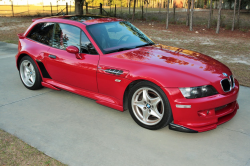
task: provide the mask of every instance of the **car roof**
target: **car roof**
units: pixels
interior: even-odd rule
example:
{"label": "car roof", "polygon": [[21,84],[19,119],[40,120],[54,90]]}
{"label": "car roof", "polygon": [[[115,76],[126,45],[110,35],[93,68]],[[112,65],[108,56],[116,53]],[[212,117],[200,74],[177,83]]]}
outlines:
{"label": "car roof", "polygon": [[96,24],[100,23],[111,22],[119,21],[123,21],[122,19],[118,19],[118,18],[103,16],[95,15],[91,15],[87,14],[89,15],[75,15],[59,16],[45,17],[32,19],[33,22],[37,21],[35,20],[46,19],[54,19],[59,20],[57,19],[70,20],[80,22],[86,25]]}

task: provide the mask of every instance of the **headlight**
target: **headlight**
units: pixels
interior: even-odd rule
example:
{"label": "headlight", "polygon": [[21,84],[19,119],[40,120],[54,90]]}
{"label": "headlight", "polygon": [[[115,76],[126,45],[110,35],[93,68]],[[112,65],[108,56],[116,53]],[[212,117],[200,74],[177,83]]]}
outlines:
{"label": "headlight", "polygon": [[217,94],[218,94],[218,93],[214,87],[210,85],[204,85],[206,86],[193,87],[183,88],[179,88],[181,92],[184,97],[189,99],[198,98],[210,96]]}

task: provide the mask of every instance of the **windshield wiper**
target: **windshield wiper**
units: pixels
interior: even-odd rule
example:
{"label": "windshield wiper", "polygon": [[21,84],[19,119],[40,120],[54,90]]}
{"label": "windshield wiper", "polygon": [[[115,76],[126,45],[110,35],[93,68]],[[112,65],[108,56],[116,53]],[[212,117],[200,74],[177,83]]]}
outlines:
{"label": "windshield wiper", "polygon": [[106,52],[106,54],[109,53],[117,52],[127,50],[134,49],[136,47],[123,47],[121,48],[109,51]]}
{"label": "windshield wiper", "polygon": [[147,44],[136,46],[136,48],[147,46],[154,45],[154,43],[147,43]]}

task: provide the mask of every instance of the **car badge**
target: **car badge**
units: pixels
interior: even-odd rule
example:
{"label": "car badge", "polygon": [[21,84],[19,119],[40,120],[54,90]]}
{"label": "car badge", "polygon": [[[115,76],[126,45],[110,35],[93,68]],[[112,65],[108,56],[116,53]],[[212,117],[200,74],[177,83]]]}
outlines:
{"label": "car badge", "polygon": [[221,73],[226,77],[227,77],[229,76],[225,73]]}

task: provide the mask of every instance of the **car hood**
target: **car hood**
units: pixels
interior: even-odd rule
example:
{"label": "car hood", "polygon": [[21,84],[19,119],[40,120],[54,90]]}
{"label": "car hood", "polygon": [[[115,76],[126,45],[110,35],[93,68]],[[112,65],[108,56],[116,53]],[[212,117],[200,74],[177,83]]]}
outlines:
{"label": "car hood", "polygon": [[205,81],[211,82],[217,82],[226,77],[222,74],[225,73],[229,76],[232,74],[229,68],[220,62],[210,57],[203,54],[192,51],[174,47],[157,44],[158,45],[148,46],[126,51],[120,54],[115,55],[116,58],[126,59],[143,63],[147,65],[156,66],[168,69],[173,71],[174,70],[182,73],[188,75],[194,76]]}

